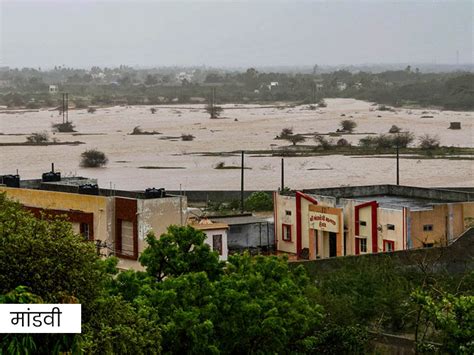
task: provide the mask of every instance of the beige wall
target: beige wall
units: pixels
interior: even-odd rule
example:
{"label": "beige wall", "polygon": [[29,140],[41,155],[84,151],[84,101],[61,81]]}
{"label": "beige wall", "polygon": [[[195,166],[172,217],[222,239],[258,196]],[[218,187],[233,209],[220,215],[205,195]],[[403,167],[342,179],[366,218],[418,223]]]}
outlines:
{"label": "beige wall", "polygon": [[[276,244],[277,242],[276,249],[279,251],[296,254],[297,250],[296,249],[296,198],[293,196],[286,196],[275,194],[275,222]],[[290,242],[282,240],[282,224],[286,224],[291,225],[291,235],[292,237]],[[292,215],[286,215],[286,211],[290,211]]]}
{"label": "beige wall", "polygon": [[140,254],[146,247],[145,238],[149,232],[153,232],[157,238],[158,237],[165,232],[170,225],[185,225],[187,220],[186,209],[187,211],[187,200],[185,196],[181,196],[181,211],[180,208],[180,197],[175,197],[137,200],[138,226],[138,249]]}
{"label": "beige wall", "polygon": [[[403,216],[403,210],[383,208],[378,208],[377,214],[379,228],[378,233],[378,251],[383,253],[384,249],[383,241],[385,240],[394,241],[394,250],[400,250],[404,249],[403,240],[403,229],[404,225]],[[390,230],[387,228],[387,224],[393,224],[396,230]]]}
{"label": "beige wall", "polygon": [[12,188],[0,186],[0,192],[5,192],[9,198],[17,201],[26,206],[35,207],[44,209],[63,210],[75,210],[94,214],[94,239],[106,240],[113,235],[113,197],[96,196],[41,190],[17,188]]}
{"label": "beige wall", "polygon": [[[466,223],[469,219],[474,217],[474,202],[467,202],[465,203],[454,203],[434,205],[432,209],[428,209],[417,211],[410,211],[411,227],[410,233],[413,248],[423,247],[423,243],[432,243],[435,245],[445,245],[456,238],[466,230]],[[424,231],[422,226],[430,224],[434,226],[432,231]]]}

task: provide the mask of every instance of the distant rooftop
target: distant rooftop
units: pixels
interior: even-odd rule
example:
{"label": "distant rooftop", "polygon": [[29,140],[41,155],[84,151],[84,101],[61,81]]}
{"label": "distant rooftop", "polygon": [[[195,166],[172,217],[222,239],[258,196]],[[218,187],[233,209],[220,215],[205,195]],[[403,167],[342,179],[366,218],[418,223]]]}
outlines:
{"label": "distant rooftop", "polygon": [[418,198],[400,196],[386,195],[380,195],[376,196],[372,196],[354,197],[355,200],[364,201],[376,201],[381,207],[397,209],[401,209],[404,207],[410,208],[410,210],[414,210],[431,209],[434,204],[444,203],[447,201]]}
{"label": "distant rooftop", "polygon": [[[59,192],[72,193],[80,193],[79,188],[85,185],[97,185],[97,179],[93,179],[82,177],[61,177],[60,181],[43,182],[42,179],[20,180],[20,188]],[[141,199],[158,198],[174,197],[177,195],[172,195],[168,193],[164,192],[164,196],[154,195],[152,196],[141,190],[132,191],[98,188],[98,196],[115,196],[129,198]]]}
{"label": "distant rooftop", "polygon": [[235,225],[241,225],[259,223],[267,223],[268,221],[267,219],[261,218],[255,216],[249,215],[245,215],[243,216],[239,216],[217,217],[210,217],[210,219],[214,222],[224,223],[230,226]]}

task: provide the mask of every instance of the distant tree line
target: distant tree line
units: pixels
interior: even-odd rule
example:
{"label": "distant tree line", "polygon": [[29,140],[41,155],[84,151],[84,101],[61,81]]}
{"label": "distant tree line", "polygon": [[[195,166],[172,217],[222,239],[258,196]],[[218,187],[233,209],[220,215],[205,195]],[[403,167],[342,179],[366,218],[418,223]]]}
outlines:
{"label": "distant tree line", "polygon": [[340,70],[329,73],[279,73],[266,73],[250,68],[243,72],[196,69],[181,72],[171,69],[136,69],[123,66],[118,68],[102,68],[94,67],[90,70],[62,68],[46,71],[35,69],[0,69],[0,105],[33,108],[59,106],[58,98],[48,93],[48,84],[58,84],[61,92],[70,92],[72,106],[84,108],[88,105],[137,104],[153,104],[188,103],[197,102],[196,98],[207,100],[212,88],[216,88],[216,103],[243,103],[247,102],[268,103],[279,101],[289,101],[297,103],[316,103],[325,97],[342,97],[362,99],[395,106],[409,105],[432,106],[453,110],[474,110],[474,74],[467,72],[437,73],[421,73],[416,67],[414,71],[409,65],[405,70],[395,70],[378,73],[360,72],[353,73],[347,70]]}

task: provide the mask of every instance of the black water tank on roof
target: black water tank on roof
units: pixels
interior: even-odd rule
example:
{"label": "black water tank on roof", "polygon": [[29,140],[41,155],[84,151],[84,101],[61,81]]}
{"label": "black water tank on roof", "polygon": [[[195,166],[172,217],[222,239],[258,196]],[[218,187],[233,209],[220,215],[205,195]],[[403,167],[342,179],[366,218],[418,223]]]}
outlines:
{"label": "black water tank on roof", "polygon": [[93,195],[99,195],[99,188],[97,184],[85,184],[79,186],[79,192],[80,194]]}
{"label": "black water tank on roof", "polygon": [[50,171],[52,172],[43,173],[42,176],[42,182],[54,182],[61,181],[61,173],[59,172],[54,172]]}
{"label": "black water tank on roof", "polygon": [[145,198],[149,199],[154,198],[161,198],[166,196],[165,189],[163,188],[155,189],[157,188],[147,188],[145,191]]}
{"label": "black water tank on roof", "polygon": [[1,183],[7,186],[8,187],[12,187],[19,188],[20,186],[20,176],[18,175],[5,175],[1,177]]}

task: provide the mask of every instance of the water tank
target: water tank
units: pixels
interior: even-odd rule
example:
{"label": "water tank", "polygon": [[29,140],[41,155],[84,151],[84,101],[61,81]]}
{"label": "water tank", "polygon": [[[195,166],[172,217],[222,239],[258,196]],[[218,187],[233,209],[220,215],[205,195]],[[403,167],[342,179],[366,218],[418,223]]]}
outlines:
{"label": "water tank", "polygon": [[146,199],[157,198],[161,198],[166,196],[165,189],[163,188],[155,189],[157,188],[147,188],[145,191],[145,197]]}
{"label": "water tank", "polygon": [[5,175],[1,177],[1,183],[7,186],[8,187],[12,187],[19,188],[20,186],[20,176],[18,175]]}
{"label": "water tank", "polygon": [[43,173],[42,176],[42,182],[54,182],[61,181],[61,174],[60,172],[56,172],[50,171],[52,172]]}
{"label": "water tank", "polygon": [[99,188],[97,184],[85,184],[79,186],[79,192],[80,194],[93,195],[99,195]]}

